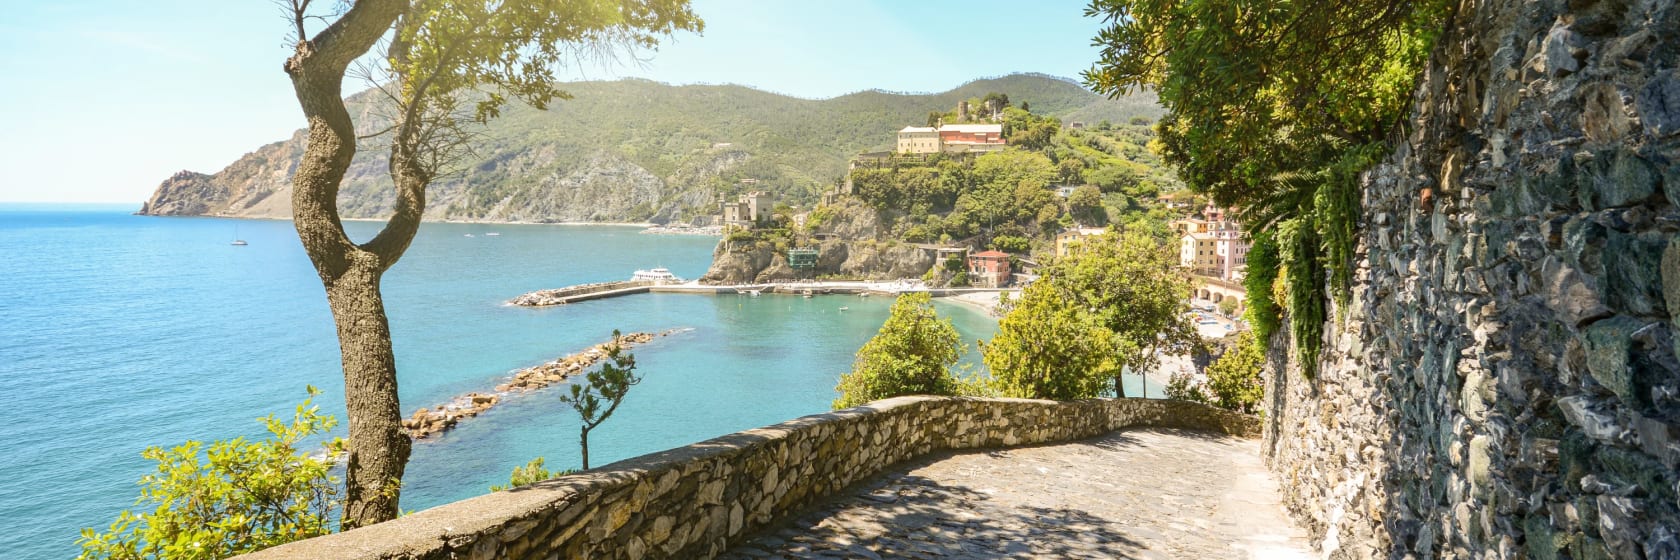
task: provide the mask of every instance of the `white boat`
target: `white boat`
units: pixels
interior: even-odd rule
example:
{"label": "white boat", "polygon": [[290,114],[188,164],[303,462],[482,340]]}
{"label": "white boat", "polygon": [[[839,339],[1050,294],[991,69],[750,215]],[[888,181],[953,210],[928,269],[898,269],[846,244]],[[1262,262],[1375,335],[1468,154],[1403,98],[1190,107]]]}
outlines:
{"label": "white boat", "polygon": [[249,244],[238,236],[238,226],[239,225],[235,224],[235,239],[231,243],[232,246],[246,246]]}
{"label": "white boat", "polygon": [[498,236],[502,235],[498,232],[488,232],[490,233],[485,233],[486,236]]}
{"label": "white boat", "polygon": [[761,293],[759,290],[747,290],[746,293],[751,297],[759,297]]}
{"label": "white boat", "polygon": [[464,234],[464,237],[472,238],[476,236],[475,235],[470,233],[466,233],[468,234]]}
{"label": "white boat", "polygon": [[631,281],[652,281],[664,283],[679,283],[683,281],[681,278],[674,275],[666,268],[661,267],[648,270],[637,270],[633,273]]}

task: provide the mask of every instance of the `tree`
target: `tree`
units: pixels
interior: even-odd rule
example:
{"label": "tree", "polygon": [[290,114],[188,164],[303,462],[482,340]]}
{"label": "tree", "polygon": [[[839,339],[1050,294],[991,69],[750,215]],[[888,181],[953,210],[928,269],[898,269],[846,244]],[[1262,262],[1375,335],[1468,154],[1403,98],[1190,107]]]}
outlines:
{"label": "tree", "polygon": [[[319,390],[308,387],[310,397],[296,407],[290,424],[271,415],[261,419],[271,437],[253,442],[242,438],[215,441],[207,446],[192,440],[174,448],[150,447],[141,455],[158,463],[156,472],[141,478],[142,492],[137,504],[156,505],[151,513],[122,512],[105,533],[82,529],[80,559],[164,559],[187,560],[224,558],[331,532],[330,517],[338,495],[337,481],[330,476],[331,461],[314,457],[298,448],[301,440],[330,430],[337,421],[310,403]],[[336,440],[324,445],[329,455],[342,444]]]}
{"label": "tree", "polygon": [[630,389],[642,380],[634,372],[636,366],[633,354],[624,352],[621,342],[622,336],[616,329],[613,333],[613,343],[607,346],[606,357],[601,367],[586,374],[587,384],[571,384],[570,395],[562,395],[561,401],[572,406],[581,418],[580,437],[582,469],[589,470],[589,433],[610,417],[620,405]]}
{"label": "tree", "polygon": [[958,383],[950,368],[957,362],[961,352],[960,337],[949,319],[939,318],[927,293],[908,293],[899,296],[893,305],[889,317],[875,336],[859,350],[852,371],[842,376],[836,389],[841,395],[832,403],[835,409],[849,408],[877,400],[904,395],[952,395],[957,393]]}
{"label": "tree", "polygon": [[1004,397],[1070,400],[1099,397],[1109,377],[1119,372],[1113,358],[1112,336],[1097,320],[1095,315],[1076,305],[1070,305],[1059,289],[1042,279],[1024,289],[1021,299],[1010,301],[1010,309],[1000,321],[997,333],[989,343],[981,344],[982,356],[992,375],[992,386]]}
{"label": "tree", "polygon": [[1226,297],[1215,304],[1222,314],[1228,317],[1234,316],[1238,305],[1237,299],[1232,297]]}
{"label": "tree", "polygon": [[[1190,286],[1188,277],[1179,269],[1176,251],[1145,233],[1126,231],[1118,234],[1107,233],[1084,244],[1085,250],[1053,263],[1043,272],[1040,280],[1059,293],[1066,305],[1085,310],[1093,316],[1098,324],[1112,334],[1118,363],[1144,375],[1158,366],[1160,353],[1178,354],[1187,351],[1199,340],[1195,328],[1186,317]],[[1125,397],[1117,366],[1113,378],[1115,395]]]}
{"label": "tree", "polygon": [[1248,329],[1238,332],[1236,342],[1223,355],[1208,368],[1208,388],[1214,395],[1214,404],[1222,408],[1250,414],[1257,412],[1263,392],[1263,381],[1261,375],[1264,366],[1265,350],[1261,345],[1256,344],[1253,332]]}
{"label": "tree", "polygon": [[[320,13],[321,4],[305,0],[281,0],[295,32],[293,53],[284,65],[308,123],[306,147],[293,177],[294,227],[324,286],[340,343],[350,435],[343,525],[346,529],[392,519],[398,514],[399,490],[411,443],[400,429],[401,416],[390,330],[380,291],[381,275],[400,259],[419,228],[429,182],[449,169],[465,148],[469,124],[494,118],[510,96],[539,108],[568,95],[554,87],[554,67],[579,57],[611,52],[615,47],[648,47],[677,30],[699,30],[702,25],[683,0],[625,0],[590,3],[504,2],[461,0],[356,0],[340,12]],[[337,193],[358,147],[358,130],[341,96],[343,80],[352,63],[380,44],[387,37],[378,64],[360,69],[384,95],[384,122],[363,122],[389,149],[388,170],[396,190],[393,215],[371,240],[356,244],[346,234],[336,206]],[[319,20],[327,25],[311,36],[307,27]]]}
{"label": "tree", "polygon": [[1069,196],[1067,200],[1069,211],[1083,225],[1098,226],[1106,224],[1107,218],[1101,191],[1097,187],[1090,185],[1085,185],[1074,190]]}

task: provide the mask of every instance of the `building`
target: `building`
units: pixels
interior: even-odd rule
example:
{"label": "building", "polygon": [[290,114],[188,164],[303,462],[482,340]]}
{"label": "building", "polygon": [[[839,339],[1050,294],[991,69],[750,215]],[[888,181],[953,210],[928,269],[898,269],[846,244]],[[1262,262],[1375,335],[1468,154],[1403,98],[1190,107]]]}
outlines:
{"label": "building", "polygon": [[1088,238],[1098,236],[1107,232],[1106,228],[1084,227],[1078,227],[1058,233],[1055,238],[1055,256],[1060,257],[1067,257],[1080,242]]}
{"label": "building", "polygon": [[935,127],[920,127],[908,126],[898,132],[897,152],[915,154],[943,153],[958,154],[1002,151],[1008,144],[1003,137],[1002,124],[943,124]]}
{"label": "building", "polygon": [[971,284],[978,287],[997,288],[1007,286],[1011,277],[1009,255],[1000,251],[991,250],[972,254],[968,258],[968,273]]}
{"label": "building", "polygon": [[920,127],[908,126],[898,132],[897,152],[922,154],[929,153],[936,153],[941,151],[938,129],[934,127]]}
{"label": "building", "polygon": [[1250,242],[1242,232],[1235,230],[1218,230],[1214,231],[1186,233],[1181,239],[1181,265],[1189,270],[1194,275],[1218,279],[1229,282],[1240,282],[1246,267],[1246,257],[1250,247]]}
{"label": "building", "polygon": [[775,197],[762,191],[754,191],[740,196],[736,202],[720,202],[723,223],[726,225],[750,228],[770,219]]}

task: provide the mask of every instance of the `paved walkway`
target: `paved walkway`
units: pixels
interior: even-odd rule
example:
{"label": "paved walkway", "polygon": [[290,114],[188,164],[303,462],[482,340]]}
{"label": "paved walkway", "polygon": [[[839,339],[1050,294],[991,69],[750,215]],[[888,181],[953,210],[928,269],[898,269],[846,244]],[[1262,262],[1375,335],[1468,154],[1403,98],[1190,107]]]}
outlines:
{"label": "paved walkway", "polygon": [[723,559],[775,558],[1224,558],[1311,559],[1304,532],[1291,523],[1279,502],[1277,487],[1258,459],[1258,441],[1178,430],[1143,429],[1120,431],[1082,442],[1005,450],[942,455],[905,465],[863,484],[854,495],[837,499],[725,553]]}

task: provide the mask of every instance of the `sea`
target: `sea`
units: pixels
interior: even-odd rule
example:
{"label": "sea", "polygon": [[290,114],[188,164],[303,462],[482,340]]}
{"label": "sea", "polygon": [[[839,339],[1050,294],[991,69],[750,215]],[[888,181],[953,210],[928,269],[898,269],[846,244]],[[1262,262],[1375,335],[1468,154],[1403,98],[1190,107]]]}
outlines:
{"label": "sea", "polygon": [[[157,467],[140,456],[146,447],[266,435],[258,418],[272,414],[287,418],[312,385],[322,390],[313,403],[343,419],[343,384],[335,332],[322,287],[289,221],[131,216],[137,205],[8,205],[0,205],[0,399],[0,495],[0,549],[10,558],[73,558],[82,528],[103,529],[138,497],[137,481]],[[682,330],[633,349],[643,379],[612,418],[591,433],[591,462],[598,465],[829,410],[837,379],[886,318],[892,298],[646,294],[539,309],[510,306],[505,301],[528,291],[627,278],[636,269],[662,267],[689,279],[708,269],[717,237],[646,235],[629,226],[426,223],[405,256],[384,277],[383,292],[392,328],[404,412],[444,403],[463,393],[491,390],[514,372],[609,340],[612,332]],[[578,466],[578,420],[555,388],[509,396],[493,410],[415,445],[402,490],[402,508],[417,511],[484,493],[532,458],[543,457],[551,470]],[[968,306],[935,300],[940,314],[951,319],[968,347],[963,362],[983,369],[973,344],[996,333],[996,320]],[[383,224],[353,221],[346,226],[353,239],[368,240]]]}

